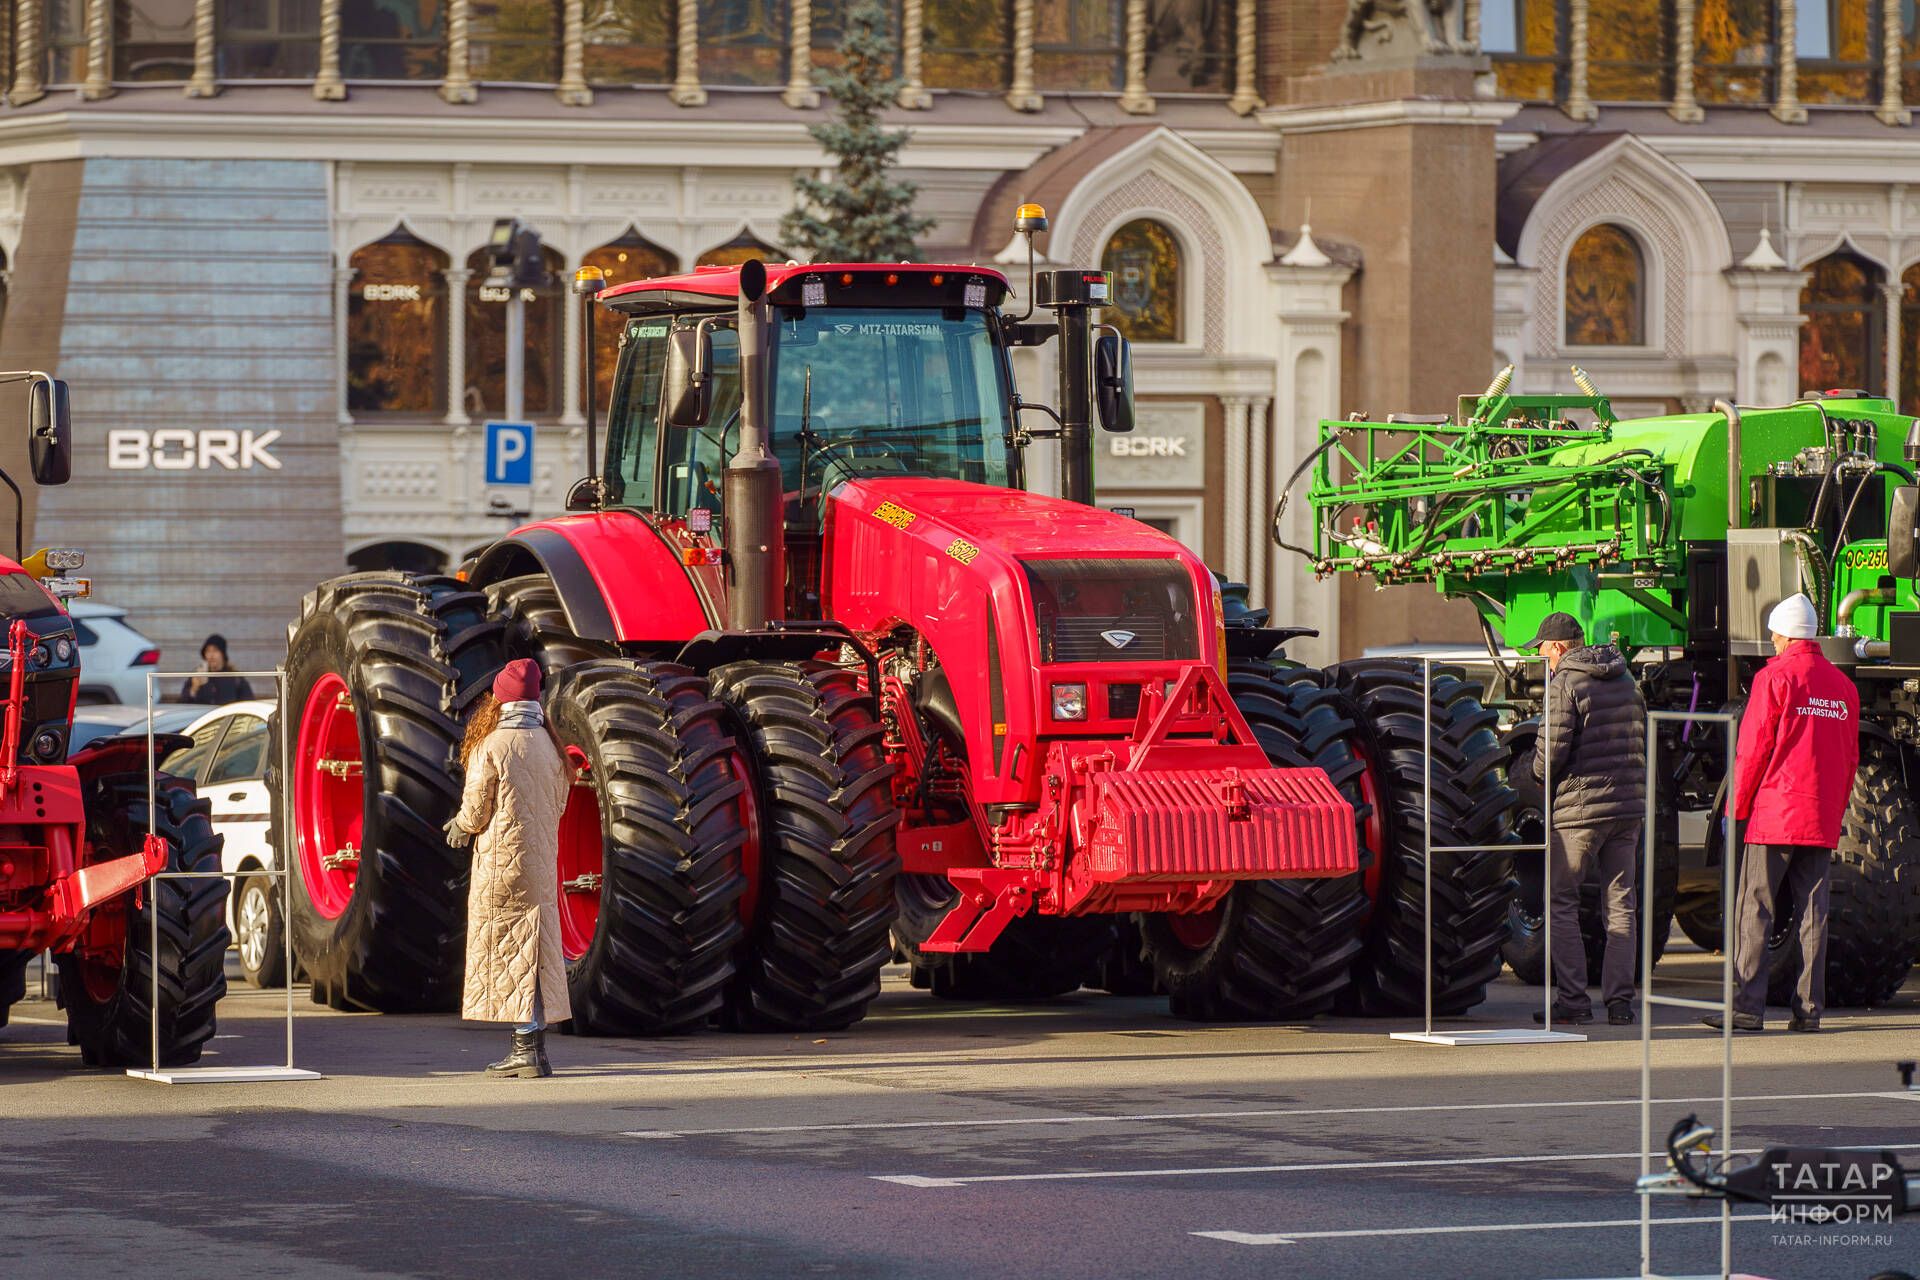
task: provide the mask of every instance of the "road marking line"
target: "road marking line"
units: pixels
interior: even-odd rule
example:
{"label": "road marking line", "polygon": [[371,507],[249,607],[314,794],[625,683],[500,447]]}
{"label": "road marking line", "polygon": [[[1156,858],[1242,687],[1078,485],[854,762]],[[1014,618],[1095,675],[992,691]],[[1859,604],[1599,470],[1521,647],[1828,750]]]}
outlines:
{"label": "road marking line", "polygon": [[[872,1179],[920,1188],[947,1188],[986,1183],[997,1183],[1236,1175],[1247,1174],[1478,1167],[1642,1159],[1640,1152],[1582,1153],[1297,1163],[1273,1165],[1114,1170],[1080,1170],[1034,1173],[942,1176],[914,1175],[867,1175]],[[1920,1143],[1832,1148],[1868,1151],[1920,1149]],[[1761,1148],[1747,1148],[1727,1153],[1737,1155],[1758,1154]],[[1666,1152],[1648,1153],[1650,1159],[1664,1159]]]}
{"label": "road marking line", "polygon": [[[1188,1232],[1193,1236],[1252,1246],[1297,1244],[1301,1241],[1462,1234],[1484,1234],[1529,1231],[1639,1227],[1640,1218],[1625,1219],[1486,1224],[1446,1226],[1263,1233],[1222,1230]],[[1658,1227],[1718,1225],[1722,1219],[1717,1215],[1711,1217],[1654,1219],[1650,1225]],[[1736,1214],[1730,1219],[1734,1222],[1765,1222],[1771,1220],[1768,1214]]]}
{"label": "road marking line", "polygon": [[[1637,1099],[1453,1104],[1422,1104],[1387,1107],[1297,1108],[1145,1113],[1110,1115],[1077,1114],[986,1119],[883,1121],[706,1128],[621,1131],[620,1136],[653,1139],[713,1136],[1024,1126],[1053,1126],[1198,1120],[1220,1120],[1370,1114],[1398,1114],[1639,1106]],[[1897,1090],[1852,1092],[1737,1096],[1735,1103],[1901,1097],[1920,1099],[1920,1093],[1908,1094]],[[1715,1097],[1655,1099],[1653,1105],[1703,1105],[1720,1101]]]}

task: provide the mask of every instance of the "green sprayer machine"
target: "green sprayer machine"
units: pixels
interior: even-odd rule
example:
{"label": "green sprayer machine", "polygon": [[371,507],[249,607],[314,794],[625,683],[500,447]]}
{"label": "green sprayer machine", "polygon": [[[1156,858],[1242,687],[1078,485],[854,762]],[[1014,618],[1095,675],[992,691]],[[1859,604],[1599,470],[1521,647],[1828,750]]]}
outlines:
{"label": "green sprayer machine", "polygon": [[[1525,765],[1540,727],[1545,671],[1505,656],[1555,610],[1580,618],[1591,641],[1616,643],[1634,666],[1650,709],[1738,712],[1754,674],[1772,652],[1765,620],[1774,603],[1799,590],[1817,602],[1823,650],[1856,680],[1861,702],[1862,758],[1832,873],[1827,989],[1833,1005],[1877,1005],[1897,992],[1920,950],[1920,826],[1913,801],[1920,763],[1920,601],[1916,601],[1919,426],[1887,400],[1849,389],[1809,395],[1783,407],[1740,407],[1716,401],[1711,412],[1621,420],[1583,372],[1574,370],[1582,395],[1512,395],[1507,369],[1482,394],[1461,396],[1455,414],[1321,421],[1318,442],[1287,488],[1311,473],[1312,547],[1293,546],[1282,534],[1287,493],[1274,514],[1274,537],[1322,575],[1348,572],[1383,587],[1424,583],[1477,609],[1492,669],[1489,703],[1501,706],[1513,787],[1521,795],[1516,840],[1539,840],[1540,791]],[[1721,945],[1720,831],[1729,785],[1723,733],[1686,721],[1666,725],[1658,756],[1655,884],[1656,958],[1671,918],[1701,947]],[[1505,958],[1523,979],[1543,978],[1541,859],[1520,856]],[[1797,919],[1781,910],[1771,940],[1771,994],[1783,1000],[1798,972]],[[1583,929],[1595,963],[1603,937],[1597,885],[1583,887]]]}

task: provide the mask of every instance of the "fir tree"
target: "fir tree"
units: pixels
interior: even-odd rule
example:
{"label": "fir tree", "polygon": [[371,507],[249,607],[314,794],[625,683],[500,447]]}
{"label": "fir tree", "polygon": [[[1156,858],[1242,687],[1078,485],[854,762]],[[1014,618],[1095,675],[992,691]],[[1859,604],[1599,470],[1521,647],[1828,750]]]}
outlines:
{"label": "fir tree", "polygon": [[803,175],[794,180],[800,203],[783,221],[782,233],[790,248],[814,261],[885,262],[915,259],[915,238],[933,225],[932,220],[913,215],[916,186],[889,176],[908,132],[882,129],[879,114],[895,100],[901,84],[893,73],[895,45],[890,33],[888,7],[880,0],[854,0],[845,11],[840,68],[821,72],[818,80],[837,105],[837,118],[811,127],[810,134],[838,164],[829,180]]}

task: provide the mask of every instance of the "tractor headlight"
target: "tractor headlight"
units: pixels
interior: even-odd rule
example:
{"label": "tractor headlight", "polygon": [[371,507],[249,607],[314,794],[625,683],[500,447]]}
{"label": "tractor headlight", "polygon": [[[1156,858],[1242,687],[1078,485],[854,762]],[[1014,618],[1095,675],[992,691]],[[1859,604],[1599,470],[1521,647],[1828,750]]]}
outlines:
{"label": "tractor headlight", "polygon": [[54,653],[57,659],[62,663],[70,662],[74,656],[75,646],[73,639],[63,636],[54,641]]}
{"label": "tractor headlight", "polygon": [[51,660],[51,654],[47,646],[43,643],[37,643],[32,650],[29,659],[30,668],[36,670],[45,669]]}
{"label": "tractor headlight", "polygon": [[38,732],[32,740],[30,747],[31,752],[36,759],[45,762],[53,762],[62,758],[64,745],[62,732],[52,728],[45,728]]}
{"label": "tractor headlight", "polygon": [[1087,687],[1085,683],[1057,683],[1050,686],[1052,715],[1055,720],[1072,721],[1086,720],[1087,714]]}

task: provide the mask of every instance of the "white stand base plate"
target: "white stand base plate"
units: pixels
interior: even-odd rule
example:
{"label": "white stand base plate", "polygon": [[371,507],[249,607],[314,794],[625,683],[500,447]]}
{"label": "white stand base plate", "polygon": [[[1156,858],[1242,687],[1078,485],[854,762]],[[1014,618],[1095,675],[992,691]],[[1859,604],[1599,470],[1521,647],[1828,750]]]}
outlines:
{"label": "white stand base plate", "polygon": [[236,1066],[232,1067],[196,1067],[153,1070],[149,1069],[127,1069],[128,1077],[166,1084],[221,1084],[316,1080],[324,1078],[320,1073],[310,1070],[277,1066]]}
{"label": "white stand base plate", "polygon": [[1514,1028],[1500,1029],[1421,1032],[1395,1032],[1390,1034],[1391,1039],[1455,1047],[1566,1042],[1584,1042],[1589,1038],[1583,1034],[1557,1031]]}

